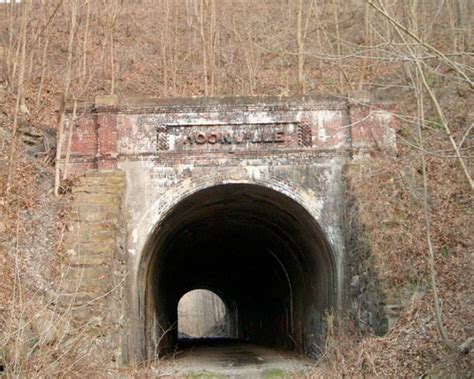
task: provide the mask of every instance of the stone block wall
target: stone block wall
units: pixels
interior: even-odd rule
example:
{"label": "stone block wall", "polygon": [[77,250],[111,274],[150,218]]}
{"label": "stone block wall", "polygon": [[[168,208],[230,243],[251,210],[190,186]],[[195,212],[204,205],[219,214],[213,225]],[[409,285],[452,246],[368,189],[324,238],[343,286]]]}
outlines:
{"label": "stone block wall", "polygon": [[[359,220],[359,209],[356,200],[353,195],[353,184],[347,175],[345,175],[346,187],[343,224],[347,260],[346,273],[347,278],[345,291],[347,308],[345,312],[352,324],[353,330],[361,334],[383,335],[389,330],[389,321],[387,317],[386,308],[387,297],[383,289],[382,281],[373,265],[370,245],[364,229]],[[345,166],[346,173],[350,171],[350,163]]]}
{"label": "stone block wall", "polygon": [[117,330],[121,329],[120,321],[122,298],[122,287],[125,276],[123,261],[123,249],[126,234],[123,224],[123,199],[126,182],[124,173],[120,171],[90,172],[77,179],[76,185],[72,187],[73,195],[72,208],[68,216],[68,228],[65,234],[65,247],[66,253],[62,263],[62,277],[57,278],[60,291],[59,300],[64,308],[69,309],[72,322],[94,341],[93,345],[107,347],[98,349],[107,361],[121,361],[120,336]]}

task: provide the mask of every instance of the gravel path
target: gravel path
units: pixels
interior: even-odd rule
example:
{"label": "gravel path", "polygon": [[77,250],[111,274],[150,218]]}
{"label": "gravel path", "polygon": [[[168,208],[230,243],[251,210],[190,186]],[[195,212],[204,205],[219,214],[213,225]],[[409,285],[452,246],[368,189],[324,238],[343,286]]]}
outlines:
{"label": "gravel path", "polygon": [[178,378],[266,378],[271,379],[276,378],[301,377],[314,366],[314,361],[291,353],[278,351],[274,349],[233,340],[221,339],[194,341],[182,344],[174,355],[161,361],[160,370],[160,376]]}

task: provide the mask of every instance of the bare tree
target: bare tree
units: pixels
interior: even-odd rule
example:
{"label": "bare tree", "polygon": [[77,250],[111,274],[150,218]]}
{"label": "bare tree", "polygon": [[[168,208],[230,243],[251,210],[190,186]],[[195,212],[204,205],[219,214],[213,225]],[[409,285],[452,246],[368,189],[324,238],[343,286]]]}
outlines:
{"label": "bare tree", "polygon": [[60,163],[62,152],[62,145],[64,133],[64,124],[65,120],[66,104],[69,94],[72,76],[73,54],[74,41],[76,32],[77,22],[77,13],[78,7],[77,0],[71,0],[70,7],[70,25],[67,57],[66,70],[64,76],[64,89],[58,125],[58,130],[55,173],[55,181],[54,192],[57,197],[59,195],[60,181]]}
{"label": "bare tree", "polygon": [[110,45],[110,62],[109,60],[110,68],[110,74],[111,78],[110,85],[110,94],[113,95],[115,94],[116,69],[115,65],[114,48],[115,25],[119,12],[120,4],[118,0],[113,0],[112,3],[111,17],[109,29]]}
{"label": "bare tree", "polygon": [[391,22],[396,31],[404,42],[409,54],[416,66],[421,82],[428,93],[432,101],[437,113],[441,120],[442,127],[443,127],[461,168],[472,191],[474,192],[474,182],[463,158],[460,152],[459,147],[454,139],[446,117],[434,92],[426,79],[425,70],[420,59],[420,54],[418,54],[410,47],[410,43],[405,36],[413,40],[417,43],[417,47],[424,48],[433,53],[439,59],[442,64],[446,64],[453,69],[459,74],[460,78],[464,80],[473,88],[473,82],[457,63],[449,58],[442,52],[422,40],[419,36],[418,28],[412,30],[395,19],[387,10],[381,2],[379,7],[373,3],[372,0],[366,0],[378,13]]}
{"label": "bare tree", "polygon": [[298,64],[298,79],[299,91],[303,94],[305,93],[304,72],[304,58],[305,60],[304,51],[304,43],[302,27],[303,5],[303,0],[297,0],[296,35],[297,44]]}
{"label": "bare tree", "polygon": [[90,0],[85,0],[86,6],[85,25],[83,35],[82,61],[81,74],[80,86],[82,87],[87,77],[87,73],[88,69],[87,60],[88,54],[87,54],[89,38],[90,13]]}
{"label": "bare tree", "polygon": [[17,87],[16,100],[13,123],[9,161],[8,175],[6,191],[8,197],[10,191],[15,168],[16,152],[17,135],[19,118],[19,114],[21,107],[24,102],[25,69],[26,63],[27,26],[28,18],[29,2],[26,0],[22,1],[21,23],[20,34],[18,40],[18,45],[21,46],[21,51],[19,65],[20,65],[17,83]]}

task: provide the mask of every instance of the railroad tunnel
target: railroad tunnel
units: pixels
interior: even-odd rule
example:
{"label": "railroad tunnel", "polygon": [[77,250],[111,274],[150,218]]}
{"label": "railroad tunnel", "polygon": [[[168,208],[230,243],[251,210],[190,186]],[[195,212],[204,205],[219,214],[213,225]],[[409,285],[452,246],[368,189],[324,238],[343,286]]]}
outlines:
{"label": "railroad tunnel", "polygon": [[208,188],[190,195],[172,208],[154,229],[146,245],[148,258],[143,273],[145,355],[162,354],[175,349],[178,343],[177,311],[178,303],[184,294],[196,289],[207,289],[219,295],[226,307],[229,336],[237,341],[245,341],[278,349],[295,351],[312,355],[319,352],[323,343],[325,313],[335,308],[336,286],[334,257],[326,237],[316,221],[305,208],[289,197],[275,190],[252,184],[225,184]]}

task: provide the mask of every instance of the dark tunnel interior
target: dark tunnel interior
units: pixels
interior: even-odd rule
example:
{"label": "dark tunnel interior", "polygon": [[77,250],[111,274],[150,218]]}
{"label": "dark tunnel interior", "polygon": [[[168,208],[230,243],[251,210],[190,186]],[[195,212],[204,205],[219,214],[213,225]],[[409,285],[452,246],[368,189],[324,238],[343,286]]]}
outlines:
{"label": "dark tunnel interior", "polygon": [[331,250],[319,226],[310,214],[295,201],[279,192],[261,186],[246,184],[229,184],[212,187],[198,192],[184,199],[171,210],[155,229],[147,245],[151,252],[151,258],[147,267],[145,303],[146,314],[145,335],[150,337],[148,348],[163,354],[176,347],[177,341],[177,306],[181,296],[194,289],[208,289],[216,293],[224,301],[228,314],[230,336],[236,339],[276,348],[313,354],[321,346],[324,327],[323,319],[326,311],[334,306],[335,271]]}

